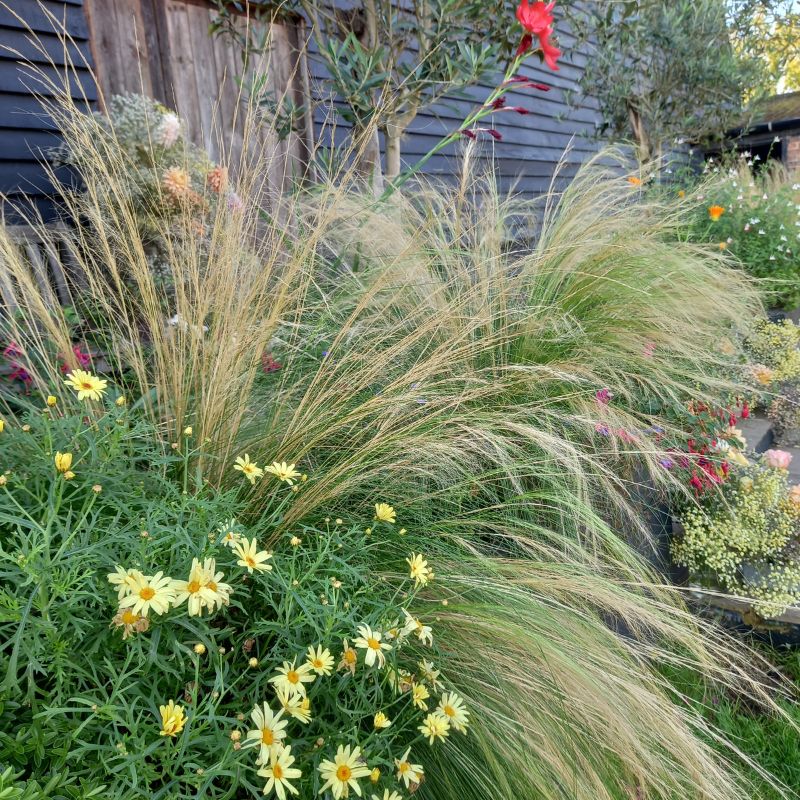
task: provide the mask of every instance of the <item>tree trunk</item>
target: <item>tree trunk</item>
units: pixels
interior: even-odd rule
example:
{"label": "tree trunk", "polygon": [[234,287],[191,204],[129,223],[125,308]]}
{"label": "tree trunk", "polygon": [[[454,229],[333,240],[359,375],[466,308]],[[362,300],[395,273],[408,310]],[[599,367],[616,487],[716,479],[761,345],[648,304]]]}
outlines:
{"label": "tree trunk", "polygon": [[355,169],[359,176],[373,192],[377,197],[383,193],[384,184],[381,163],[381,153],[377,126],[372,124],[367,128],[354,128],[352,134],[354,143],[356,164]]}
{"label": "tree trunk", "polygon": [[628,101],[628,111],[631,128],[637,144],[637,155],[640,163],[646,163],[652,158],[652,148],[649,136],[642,118],[637,108]]}
{"label": "tree trunk", "polygon": [[400,159],[401,153],[401,149],[400,142],[402,133],[397,130],[396,126],[387,126],[385,133],[385,143],[386,165],[385,174],[387,179],[391,181],[399,175],[401,167],[401,163]]}

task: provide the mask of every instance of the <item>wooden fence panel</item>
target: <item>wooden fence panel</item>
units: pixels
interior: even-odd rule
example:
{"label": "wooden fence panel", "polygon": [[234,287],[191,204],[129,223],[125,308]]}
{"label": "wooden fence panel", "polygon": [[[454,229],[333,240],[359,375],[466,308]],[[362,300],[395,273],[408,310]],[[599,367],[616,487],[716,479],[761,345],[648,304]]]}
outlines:
{"label": "wooden fence panel", "polygon": [[[148,94],[175,110],[186,122],[188,138],[206,147],[213,159],[229,162],[234,172],[242,152],[245,122],[243,103],[236,107],[239,90],[236,81],[243,69],[236,44],[224,38],[210,36],[209,27],[215,13],[208,4],[194,0],[84,0],[98,80],[103,97],[128,92]],[[287,95],[296,101],[307,82],[305,56],[298,44],[303,38],[294,27],[294,22],[272,24],[270,31],[272,46],[269,54],[249,65],[248,74],[266,72],[270,89],[276,99]],[[311,149],[311,125],[280,143],[265,124],[255,145],[273,155],[268,183],[270,192],[280,193],[304,167]]]}

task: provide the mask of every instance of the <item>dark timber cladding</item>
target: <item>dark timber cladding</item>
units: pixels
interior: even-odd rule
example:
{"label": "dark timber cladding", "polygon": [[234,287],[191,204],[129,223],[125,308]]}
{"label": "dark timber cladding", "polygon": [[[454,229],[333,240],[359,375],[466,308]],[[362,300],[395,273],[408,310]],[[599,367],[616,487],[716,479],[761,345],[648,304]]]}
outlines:
{"label": "dark timber cladding", "polygon": [[[496,142],[488,137],[480,142],[480,158],[482,163],[493,168],[504,190],[510,189],[529,197],[546,191],[558,164],[563,160],[562,178],[573,178],[579,165],[600,149],[594,134],[599,117],[596,100],[582,96],[579,85],[588,57],[576,49],[575,40],[562,21],[556,24],[560,47],[564,55],[559,61],[560,69],[553,73],[532,54],[520,69],[520,74],[550,86],[548,93],[530,89],[509,92],[507,105],[524,107],[531,112],[525,116],[507,112],[495,114],[493,125],[502,135],[502,141]],[[465,92],[466,97],[451,97],[419,114],[403,137],[401,148],[401,159],[404,166],[412,164],[446,134],[454,130],[475,105],[481,104],[502,77],[494,76]],[[315,118],[318,138],[340,142],[346,134],[346,126],[341,119],[333,120],[325,110],[337,105],[320,58],[315,54],[308,57],[312,74],[312,95],[317,102]],[[430,160],[425,167],[424,172],[445,178],[458,169],[457,155],[462,145],[456,144]]]}
{"label": "dark timber cladding", "polygon": [[[59,137],[52,122],[44,113],[34,93],[43,93],[43,88],[30,71],[18,63],[22,58],[41,66],[47,74],[54,74],[49,60],[58,68],[71,59],[76,69],[76,79],[71,87],[72,96],[78,100],[85,95],[90,102],[96,100],[96,90],[85,62],[90,62],[89,33],[81,0],[6,0],[7,8],[0,5],[0,190],[12,203],[25,201],[25,196],[47,217],[54,215],[50,198],[52,187],[42,166],[43,155],[48,149],[58,145]],[[56,32],[61,25],[74,42],[66,51]],[[12,210],[6,206],[3,211],[8,222],[15,222]],[[33,34],[40,41],[37,46],[31,40]],[[39,52],[38,47],[44,48],[46,55]]]}

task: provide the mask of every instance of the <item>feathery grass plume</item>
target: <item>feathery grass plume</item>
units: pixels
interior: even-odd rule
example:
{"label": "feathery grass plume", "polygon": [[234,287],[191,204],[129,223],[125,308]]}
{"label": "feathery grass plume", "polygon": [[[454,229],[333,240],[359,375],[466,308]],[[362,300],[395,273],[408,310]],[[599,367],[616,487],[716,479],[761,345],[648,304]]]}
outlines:
{"label": "feathery grass plume", "polygon": [[[711,376],[713,337],[754,307],[749,286],[702,249],[673,241],[678,211],[655,203],[632,204],[629,185],[592,163],[545,217],[540,238],[532,250],[509,245],[506,228],[518,205],[463,178],[455,196],[436,190],[394,198],[388,207],[328,183],[314,196],[288,199],[282,219],[257,215],[261,194],[259,160],[238,174],[244,213],[219,208],[209,223],[208,250],[197,245],[191,212],[180,209],[177,234],[164,230],[175,289],[172,308],[185,323],[169,329],[127,190],[126,163],[114,136],[61,94],[54,113],[70,145],[81,152],[84,194],[64,193],[64,209],[87,223],[76,230],[72,254],[88,278],[80,299],[104,318],[106,352],[144,392],[144,401],[171,441],[188,420],[219,456],[215,480],[239,480],[232,457],[247,451],[260,463],[290,459],[312,475],[297,493],[285,523],[385,500],[396,506],[411,548],[434,547],[454,563],[438,580],[453,601],[447,613],[437,606],[441,640],[475,710],[480,749],[461,744],[431,777],[429,795],[440,800],[468,797],[619,798],[644,786],[651,797],[738,800],[748,796],[692,729],[695,717],[669,703],[669,688],[658,678],[657,663],[679,659],[714,678],[737,682],[763,698],[758,681],[747,677],[739,656],[685,613],[677,596],[656,580],[635,552],[601,518],[612,507],[626,504],[614,460],[598,454],[593,429],[601,412],[610,427],[635,427],[643,418],[628,402],[598,408],[594,393],[604,385],[625,401],[641,389],[681,398],[685,392],[711,395],[728,384]],[[3,320],[3,334],[17,342],[45,395],[60,378],[43,356],[72,352],[68,317],[48,299],[7,237],[0,237],[0,270],[15,286],[19,315]],[[268,494],[290,488],[265,477],[251,497],[255,515]],[[261,378],[260,356],[266,348],[279,350],[282,368]],[[645,336],[659,343],[655,358],[639,355]],[[640,440],[633,449],[654,460],[658,447]]]}

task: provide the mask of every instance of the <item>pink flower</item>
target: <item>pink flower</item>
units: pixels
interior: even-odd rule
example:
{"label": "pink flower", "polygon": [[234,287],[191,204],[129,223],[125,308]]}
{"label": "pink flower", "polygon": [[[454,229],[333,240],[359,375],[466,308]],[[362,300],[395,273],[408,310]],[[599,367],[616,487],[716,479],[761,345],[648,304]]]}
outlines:
{"label": "pink flower", "polygon": [[795,485],[790,488],[789,494],[789,498],[791,502],[795,505],[800,505],[800,485]]}
{"label": "pink flower", "polygon": [[610,401],[613,397],[613,393],[607,388],[604,388],[599,390],[595,393],[595,397],[598,403],[604,405],[608,405]]}
{"label": "pink flower", "polygon": [[776,469],[788,469],[793,457],[792,454],[786,451],[775,449],[769,449],[763,455],[763,459],[766,466]]}
{"label": "pink flower", "polygon": [[645,344],[643,348],[643,355],[648,358],[652,358],[656,349],[656,343],[651,341]]}

